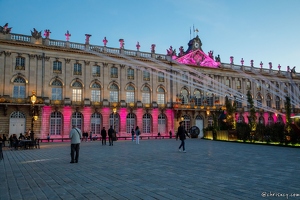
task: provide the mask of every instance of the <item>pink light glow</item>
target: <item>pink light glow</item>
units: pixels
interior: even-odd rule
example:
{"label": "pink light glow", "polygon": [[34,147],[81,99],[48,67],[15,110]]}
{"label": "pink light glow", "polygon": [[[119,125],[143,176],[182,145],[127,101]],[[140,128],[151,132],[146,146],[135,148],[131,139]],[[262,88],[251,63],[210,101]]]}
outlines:
{"label": "pink light glow", "polygon": [[213,68],[218,68],[220,65],[220,63],[215,61],[203,52],[202,51],[198,49],[198,50],[190,52],[190,53],[175,60],[178,62],[184,64],[200,66],[208,67]]}

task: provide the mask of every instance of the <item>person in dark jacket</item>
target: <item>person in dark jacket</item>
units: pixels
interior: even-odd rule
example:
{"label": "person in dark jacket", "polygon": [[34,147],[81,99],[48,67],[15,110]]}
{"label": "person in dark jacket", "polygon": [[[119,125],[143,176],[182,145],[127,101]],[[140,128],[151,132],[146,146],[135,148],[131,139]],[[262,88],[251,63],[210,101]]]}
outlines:
{"label": "person in dark jacket", "polygon": [[189,136],[183,125],[183,124],[182,120],[179,124],[180,126],[179,125],[178,130],[176,136],[176,140],[178,140],[178,136],[181,141],[181,143],[179,147],[179,151],[181,151],[181,146],[183,149],[184,154],[186,152],[185,149],[185,142],[186,136],[190,137]]}
{"label": "person in dark jacket", "polygon": [[115,132],[113,128],[112,127],[111,125],[109,131],[108,129],[109,142],[109,146],[113,146],[113,137]]}
{"label": "person in dark jacket", "polygon": [[101,130],[102,144],[102,145],[106,145],[106,141],[107,133],[105,129],[105,128],[104,126],[102,130]]}

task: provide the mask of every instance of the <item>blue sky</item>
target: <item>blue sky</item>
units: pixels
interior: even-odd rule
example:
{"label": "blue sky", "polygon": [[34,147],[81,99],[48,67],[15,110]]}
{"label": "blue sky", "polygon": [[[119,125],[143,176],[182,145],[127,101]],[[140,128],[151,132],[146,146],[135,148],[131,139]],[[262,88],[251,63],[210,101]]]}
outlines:
{"label": "blue sky", "polygon": [[268,63],[271,61],[275,70],[279,63],[284,71],[289,64],[291,68],[296,65],[296,71],[300,73],[300,39],[299,34],[300,0],[174,0],[51,0],[46,1],[26,0],[0,0],[0,25],[3,26],[7,21],[12,29],[12,33],[29,35],[35,27],[39,32],[49,28],[51,32],[50,39],[65,40],[65,34],[68,29],[71,34],[70,42],[85,43],[85,33],[91,34],[90,44],[103,45],[102,39],[106,36],[108,41],[107,47],[119,48],[119,38],[125,39],[125,49],[135,50],[137,41],[141,44],[140,51],[150,52],[151,44],[156,44],[156,53],[166,54],[166,50],[172,45],[176,50],[182,45],[186,51],[188,42],[194,35],[193,30],[190,36],[190,30],[193,26],[199,30],[198,34],[202,42],[202,48],[206,54],[210,50],[214,50],[214,56],[220,55],[222,62],[229,63],[229,56],[234,56],[235,63],[239,64],[242,57],[245,61],[245,65],[249,65],[252,58],[256,67],[260,67],[259,62],[264,62],[264,68],[268,68]]}

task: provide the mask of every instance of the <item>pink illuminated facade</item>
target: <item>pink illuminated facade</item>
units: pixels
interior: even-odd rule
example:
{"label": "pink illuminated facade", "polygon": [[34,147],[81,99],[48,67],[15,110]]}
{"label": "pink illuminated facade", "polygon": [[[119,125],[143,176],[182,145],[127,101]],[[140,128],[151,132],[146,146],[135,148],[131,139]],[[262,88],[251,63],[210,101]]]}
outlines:
{"label": "pink illuminated facade", "polygon": [[[39,117],[34,123],[35,137],[44,138],[50,133],[51,138],[67,138],[72,125],[76,125],[84,131],[100,136],[101,127],[113,126],[119,137],[131,137],[131,129],[139,125],[143,136],[155,136],[159,133],[164,136],[168,136],[171,130],[174,136],[179,121],[184,120],[186,129],[196,125],[201,130],[200,137],[204,136],[202,129],[213,124],[213,114],[224,110],[225,96],[245,95],[249,89],[256,101],[279,112],[272,112],[260,109],[257,113],[258,122],[266,124],[278,122],[285,122],[283,98],[272,91],[266,84],[266,79],[270,80],[278,89],[288,93],[297,91],[289,81],[291,75],[299,91],[300,85],[299,74],[272,69],[272,64],[269,69],[264,69],[262,64],[256,68],[252,60],[249,66],[244,66],[244,59],[241,65],[235,65],[233,56],[228,63],[222,63],[219,55],[214,58],[212,50],[205,54],[202,48],[202,42],[198,36],[190,40],[186,51],[180,46],[178,55],[172,46],[167,50],[167,54],[156,54],[155,49],[155,44],[150,45],[150,52],[140,52],[140,42],[136,43],[137,50],[126,50],[124,39],[119,40],[120,46],[116,48],[107,47],[108,40],[104,37],[103,42],[104,46],[92,45],[89,40],[91,35],[85,33],[85,40],[83,44],[69,42],[71,34],[67,31],[66,35],[66,41],[61,41],[50,39],[50,30],[46,30],[43,39],[39,31],[34,29],[29,36],[6,32],[0,33],[0,126],[1,133],[14,134],[23,133],[31,127],[33,113]],[[238,102],[235,118],[239,122],[247,122],[248,111],[246,102]],[[37,94],[37,100],[33,106],[30,99],[33,90]],[[225,92],[225,86],[237,93]]]}

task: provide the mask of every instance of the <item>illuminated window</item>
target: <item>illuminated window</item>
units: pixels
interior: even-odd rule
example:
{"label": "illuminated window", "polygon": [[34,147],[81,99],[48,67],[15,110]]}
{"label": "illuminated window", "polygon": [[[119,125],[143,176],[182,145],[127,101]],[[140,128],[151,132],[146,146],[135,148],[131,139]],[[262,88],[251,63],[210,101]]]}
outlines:
{"label": "illuminated window", "polygon": [[185,89],[182,89],[181,92],[181,96],[182,104],[188,104],[188,98],[189,100],[188,96],[189,92]]}
{"label": "illuminated window", "polygon": [[83,130],[82,128],[83,124],[82,125],[83,121],[83,117],[81,113],[80,112],[76,112],[72,114],[72,126],[75,126],[80,129]]}
{"label": "illuminated window", "polygon": [[236,84],[237,89],[241,89],[241,82],[242,81],[238,80],[237,79]]}
{"label": "illuminated window", "polygon": [[92,87],[91,88],[91,101],[94,102],[100,102],[101,100],[101,86],[97,83],[93,83]]}
{"label": "illuminated window", "polygon": [[101,115],[98,113],[93,113],[91,117],[91,129],[90,131],[94,134],[99,134],[100,136],[101,132]]}
{"label": "illuminated window", "polygon": [[112,126],[117,133],[120,131],[119,127],[120,117],[118,113],[111,113],[109,117],[110,117],[110,126]]}
{"label": "illuminated window", "polygon": [[63,84],[60,82],[62,81],[56,80],[52,82],[52,100],[62,100],[62,88]]}
{"label": "illuminated window", "polygon": [[13,94],[13,98],[25,98],[25,86],[26,82],[24,78],[20,77],[18,77],[14,79]]}
{"label": "illuminated window", "polygon": [[132,113],[129,113],[126,118],[126,133],[131,133],[132,128],[134,130],[135,130],[136,124],[136,115]]}
{"label": "illuminated window", "polygon": [[82,84],[79,82],[77,81],[73,83],[72,88],[73,86],[72,93],[72,101],[81,101],[82,99]]}
{"label": "illuminated window", "polygon": [[161,114],[163,113],[159,114],[158,119],[158,132],[162,134],[162,133],[166,133],[167,132],[166,129],[166,118],[165,114]]}
{"label": "illuminated window", "polygon": [[126,102],[129,103],[134,103],[135,101],[135,88],[131,85],[129,85],[126,89]]}
{"label": "illuminated window", "polygon": [[165,90],[161,87],[159,87],[157,91],[157,104],[165,104]]}
{"label": "illuminated window", "polygon": [[143,115],[143,133],[151,133],[151,115],[148,113],[147,113]]}
{"label": "illuminated window", "polygon": [[52,112],[50,118],[50,135],[61,135],[62,131],[62,114],[59,112]]}
{"label": "illuminated window", "polygon": [[110,87],[110,102],[119,102],[119,88],[116,84],[112,84]]}
{"label": "illuminated window", "polygon": [[149,104],[150,102],[150,88],[146,86],[144,88],[143,86],[142,95],[142,103]]}
{"label": "illuminated window", "polygon": [[188,132],[189,132],[191,126],[190,125],[190,116],[188,115],[184,115],[183,118],[184,120],[183,121],[185,130]]}

